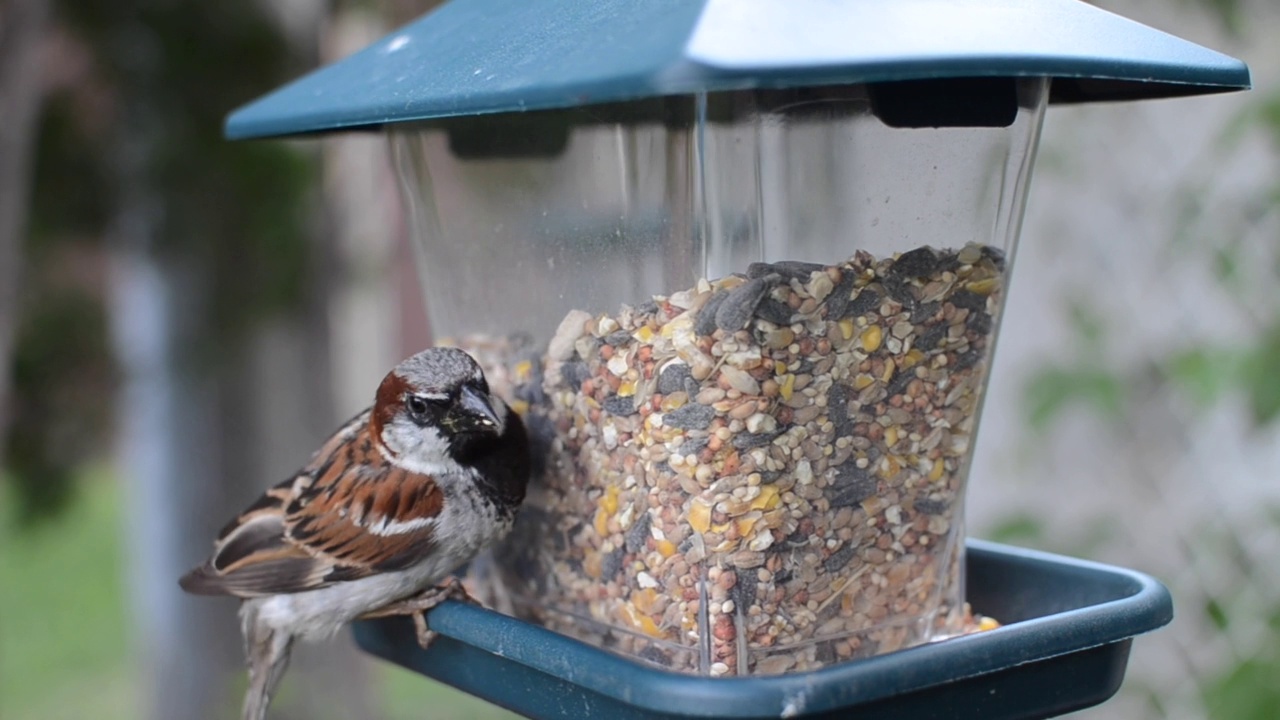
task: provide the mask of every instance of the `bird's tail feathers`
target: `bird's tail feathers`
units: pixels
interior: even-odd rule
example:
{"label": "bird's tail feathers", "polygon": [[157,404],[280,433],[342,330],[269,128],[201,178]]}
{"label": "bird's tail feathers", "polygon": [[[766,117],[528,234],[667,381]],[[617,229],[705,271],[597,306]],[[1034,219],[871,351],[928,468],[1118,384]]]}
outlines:
{"label": "bird's tail feathers", "polygon": [[251,600],[242,607],[242,625],[245,641],[245,651],[249,677],[249,685],[243,705],[242,720],[264,720],[267,709],[288,664],[293,637],[260,622],[255,604]]}

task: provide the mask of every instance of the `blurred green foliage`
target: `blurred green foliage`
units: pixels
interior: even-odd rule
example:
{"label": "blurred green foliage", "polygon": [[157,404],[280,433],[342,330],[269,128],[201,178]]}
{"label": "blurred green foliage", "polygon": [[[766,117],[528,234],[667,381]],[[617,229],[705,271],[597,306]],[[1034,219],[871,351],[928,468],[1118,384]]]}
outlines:
{"label": "blurred green foliage", "polygon": [[1090,406],[1102,416],[1114,418],[1121,416],[1122,388],[1120,378],[1102,367],[1049,366],[1039,371],[1029,383],[1025,391],[1025,402],[1029,406],[1027,413],[1031,426],[1038,431],[1047,431],[1060,411],[1070,403],[1077,402]]}
{"label": "blurred green foliage", "polygon": [[[1280,656],[1273,651],[1262,657],[1244,660],[1236,665],[1223,677],[1215,681],[1205,692],[1205,700],[1211,716],[1223,720],[1275,720],[1280,704]],[[1276,636],[1280,637],[1280,631],[1273,631]]]}
{"label": "blurred green foliage", "polygon": [[[66,23],[91,50],[102,81],[120,102],[105,143],[93,145],[92,155],[113,185],[103,190],[117,209],[127,200],[121,194],[142,189],[162,210],[153,247],[158,256],[195,261],[208,278],[211,295],[201,308],[212,347],[199,348],[200,355],[216,357],[219,345],[238,339],[245,329],[266,315],[294,307],[303,298],[309,253],[306,197],[319,173],[316,158],[284,143],[230,143],[220,134],[224,117],[232,109],[284,83],[314,62],[291,49],[279,26],[266,16],[265,5],[257,0],[225,0],[215,3],[176,3],[165,0],[63,0],[58,6]],[[139,162],[138,174],[130,177],[123,165]]]}
{"label": "blurred green foliage", "polygon": [[[292,48],[258,0],[185,3],[162,0],[59,0],[55,3],[58,28],[88,57],[89,72],[47,98],[40,123],[18,346],[13,367],[15,415],[4,457],[25,526],[52,516],[65,507],[74,488],[75,466],[105,445],[113,378],[105,311],[109,247],[141,246],[159,261],[190,273],[183,312],[194,312],[197,331],[181,340],[181,360],[212,371],[262,318],[298,307],[308,292],[313,258],[309,242],[308,199],[319,173],[315,157],[285,143],[228,143],[220,134],[226,112],[292,78],[315,60]],[[152,237],[138,237],[122,224],[126,212],[141,210],[154,222]]]}
{"label": "blurred green foliage", "polygon": [[1269,140],[1272,155],[1280,162],[1280,91],[1261,96],[1230,121],[1218,139],[1204,172],[1192,179],[1178,195],[1177,235],[1170,242],[1170,251],[1198,259],[1209,269],[1225,296],[1237,305],[1241,314],[1252,319],[1257,330],[1250,337],[1226,342],[1199,337],[1155,360],[1153,366],[1118,368],[1105,359],[1109,338],[1101,313],[1078,297],[1066,302],[1073,330],[1073,356],[1051,363],[1032,375],[1024,389],[1024,406],[1031,425],[1039,431],[1048,428],[1063,409],[1077,404],[1091,407],[1105,418],[1122,416],[1128,392],[1149,390],[1151,381],[1167,384],[1199,408],[1207,408],[1233,394],[1245,399],[1255,426],[1265,427],[1280,419],[1280,295],[1273,290],[1280,275],[1280,240],[1265,230],[1280,221],[1280,176],[1252,191],[1227,200],[1214,197],[1215,171],[1234,153],[1253,152],[1243,144],[1260,130]]}
{"label": "blurred green foliage", "polygon": [[1183,4],[1197,5],[1209,11],[1217,20],[1223,28],[1233,35],[1239,35],[1244,28],[1245,10],[1245,0],[1182,0]]}
{"label": "blurred green foliage", "polygon": [[[1280,295],[1275,288],[1280,275],[1280,239],[1273,231],[1280,223],[1280,175],[1252,191],[1230,197],[1214,194],[1217,171],[1236,153],[1256,152],[1256,145],[1244,145],[1261,134],[1268,140],[1272,157],[1280,164],[1280,92],[1273,91],[1257,99],[1227,125],[1198,174],[1179,194],[1176,237],[1171,239],[1170,252],[1186,254],[1209,270],[1222,293],[1254,327],[1252,334],[1228,340],[1191,336],[1186,344],[1133,368],[1107,361],[1111,339],[1101,314],[1086,302],[1073,298],[1067,304],[1073,330],[1073,355],[1044,365],[1030,377],[1023,389],[1024,412],[1032,429],[1044,434],[1067,409],[1080,406],[1106,422],[1139,421],[1128,414],[1138,393],[1171,392],[1187,400],[1191,407],[1206,410],[1229,398],[1241,399],[1255,429],[1274,429],[1280,422]],[[1208,715],[1216,720],[1269,720],[1280,715],[1280,598],[1262,598],[1270,620],[1261,624],[1260,652],[1239,658],[1216,674],[1201,678],[1201,696]],[[1246,613],[1258,612],[1244,587],[1222,587],[1201,608],[1209,625],[1224,633]],[[1043,528],[1037,519],[1018,515],[996,527],[1008,540],[1035,545],[1043,543]],[[1240,547],[1236,528],[1219,528],[1222,534],[1211,553],[1225,555],[1249,577],[1256,575],[1249,554]],[[1239,32],[1243,5],[1237,0],[1196,0],[1218,12],[1226,28]],[[1208,520],[1204,526],[1185,529],[1186,542],[1206,542],[1196,534],[1215,526]],[[1157,717],[1169,714],[1153,688],[1149,701]],[[1101,525],[1078,534],[1085,539],[1105,530],[1106,517]],[[1280,529],[1280,511],[1271,511],[1270,522]],[[1257,573],[1274,578],[1274,571],[1257,568]]]}
{"label": "blurred green foliage", "polygon": [[[1254,636],[1257,652],[1240,657],[1217,676],[1208,678],[1203,688],[1202,695],[1210,716],[1216,720],[1272,720],[1280,711],[1280,600],[1273,597],[1258,598],[1247,592],[1235,592],[1213,599],[1205,605],[1204,611],[1213,625],[1224,633],[1237,623],[1245,623],[1244,632]],[[1237,562],[1254,574],[1255,566],[1239,546],[1239,539],[1230,531],[1205,539],[1224,553],[1234,555]],[[1274,517],[1280,507],[1271,507],[1272,521],[1280,525],[1280,518]],[[1259,598],[1264,606],[1262,617],[1256,615]]]}
{"label": "blurred green foliage", "polygon": [[56,720],[91,717],[108,720],[138,717],[141,710],[134,665],[121,652],[129,647],[123,554],[119,539],[120,511],[116,486],[100,468],[89,471],[81,483],[87,491],[67,500],[59,523],[24,529],[19,524],[25,512],[19,505],[11,485],[0,485],[0,588],[0,622],[3,630],[0,658],[0,717]]}
{"label": "blurred green foliage", "polygon": [[[1280,219],[1280,176],[1229,201],[1232,213],[1222,211],[1227,200],[1213,193],[1214,174],[1211,169],[1203,179],[1190,183],[1180,195],[1183,205],[1179,217],[1179,237],[1173,242],[1180,251],[1202,254],[1224,293],[1235,301],[1243,314],[1253,317],[1257,330],[1250,339],[1234,342],[1199,342],[1174,353],[1162,366],[1163,375],[1200,406],[1206,407],[1235,392],[1246,398],[1255,426],[1268,426],[1280,418],[1280,302],[1273,288],[1280,275],[1280,240],[1270,231]],[[1267,140],[1272,157],[1280,161],[1280,92],[1272,91],[1259,97],[1228,123],[1215,144],[1211,162],[1220,164],[1234,155],[1257,151],[1245,142],[1261,132]],[[1220,206],[1211,206],[1216,196]]]}
{"label": "blurred green foliage", "polygon": [[1002,543],[1036,547],[1044,545],[1044,524],[1036,515],[1023,512],[1017,512],[1006,516],[992,526],[985,529],[984,537],[993,541]]}
{"label": "blurred green foliage", "polygon": [[1068,316],[1073,333],[1073,355],[1045,365],[1032,375],[1024,388],[1023,403],[1031,428],[1038,432],[1046,432],[1063,409],[1074,404],[1088,406],[1103,418],[1118,419],[1123,413],[1123,379],[1106,362],[1105,347],[1108,337],[1104,317],[1083,300],[1076,298],[1067,303]]}
{"label": "blurred green foliage", "polygon": [[39,286],[28,289],[28,296],[35,296],[19,327],[13,363],[13,413],[15,420],[9,432],[5,461],[17,493],[16,522],[25,528],[65,510],[80,465],[106,452],[107,404],[111,373],[105,334],[105,313],[100,300],[79,289],[57,289]]}

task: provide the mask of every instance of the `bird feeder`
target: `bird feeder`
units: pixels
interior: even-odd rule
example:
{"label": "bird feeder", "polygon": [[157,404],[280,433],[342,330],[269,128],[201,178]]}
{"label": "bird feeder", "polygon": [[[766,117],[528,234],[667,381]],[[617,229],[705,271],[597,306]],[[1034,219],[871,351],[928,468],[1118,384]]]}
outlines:
{"label": "bird feeder", "polygon": [[[998,670],[972,670],[984,642],[1004,643],[993,657],[1010,668],[1068,652],[1117,643],[1169,620],[1167,594],[1143,578],[1111,594],[1080,590],[1069,607],[1023,591],[1036,571],[1117,589],[1114,577],[1074,572],[1060,559],[986,547],[987,577],[1023,606],[965,583],[964,490],[1044,114],[1049,104],[1164,98],[1247,89],[1248,69],[1238,61],[1073,0],[914,0],[874,1],[674,0],[513,3],[499,0],[455,0],[343,61],[315,72],[232,114],[226,134],[242,138],[379,128],[386,132],[402,186],[433,339],[470,349],[532,430],[539,469],[512,539],[496,553],[494,587],[517,621],[477,609],[443,608],[444,632],[487,664],[509,664],[517,649],[484,647],[486,627],[588,660],[673,681],[820,684],[850,681],[842,673],[934,662],[925,687]],[[391,621],[361,630],[373,651],[437,676],[444,671]],[[738,693],[744,712],[797,715],[890,698],[838,691],[817,704],[789,706],[778,697]],[[1038,617],[1082,630],[1051,652],[1015,621]],[[1082,632],[1091,603],[1108,605],[1114,637]],[[566,664],[537,670],[567,688],[583,686]],[[554,716],[548,705],[490,696],[525,713]],[[1022,693],[1024,714],[1051,710],[1041,694]],[[981,635],[968,634],[989,624],[974,611],[1012,624]],[[641,693],[627,692],[617,706],[642,707]],[[733,714],[724,703],[689,713]],[[486,684],[450,680],[482,695]],[[645,705],[640,715],[675,712]]]}

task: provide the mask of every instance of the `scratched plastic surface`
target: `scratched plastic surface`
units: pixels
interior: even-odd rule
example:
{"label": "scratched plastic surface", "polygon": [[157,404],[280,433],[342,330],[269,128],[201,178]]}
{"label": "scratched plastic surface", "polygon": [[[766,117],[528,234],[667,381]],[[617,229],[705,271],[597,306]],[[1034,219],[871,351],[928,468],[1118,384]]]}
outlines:
{"label": "scratched plastic surface", "polygon": [[[1048,89],[1043,79],[976,79],[889,86],[853,85],[684,96],[567,110],[396,126],[389,132],[420,255],[425,305],[434,339],[474,350],[510,339],[515,350],[483,362],[492,380],[510,374],[527,423],[556,434],[509,545],[497,556],[519,615],[613,651],[696,675],[766,675],[805,670],[916,645],[958,631],[963,625],[963,496]],[[560,338],[574,356],[542,354],[551,335],[576,317],[577,336]],[[523,352],[545,360],[520,371]],[[670,381],[682,371],[693,385]]]}

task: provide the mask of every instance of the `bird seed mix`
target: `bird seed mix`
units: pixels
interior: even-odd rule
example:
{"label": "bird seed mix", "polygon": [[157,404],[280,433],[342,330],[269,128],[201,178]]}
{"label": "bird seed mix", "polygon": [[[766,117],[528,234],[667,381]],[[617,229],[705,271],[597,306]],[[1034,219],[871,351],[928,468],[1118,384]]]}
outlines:
{"label": "bird seed mix", "polygon": [[970,617],[962,602],[960,503],[994,322],[1002,299],[1004,260],[999,250],[971,244],[956,252],[921,248],[880,260],[860,251],[848,261],[830,266],[788,261],[766,264],[607,315],[572,311],[543,351],[517,339],[464,341],[530,426],[538,451],[539,470],[514,532],[497,555],[506,591],[520,614],[559,632],[673,669],[715,676],[793,672],[898,649],[994,623]]}

